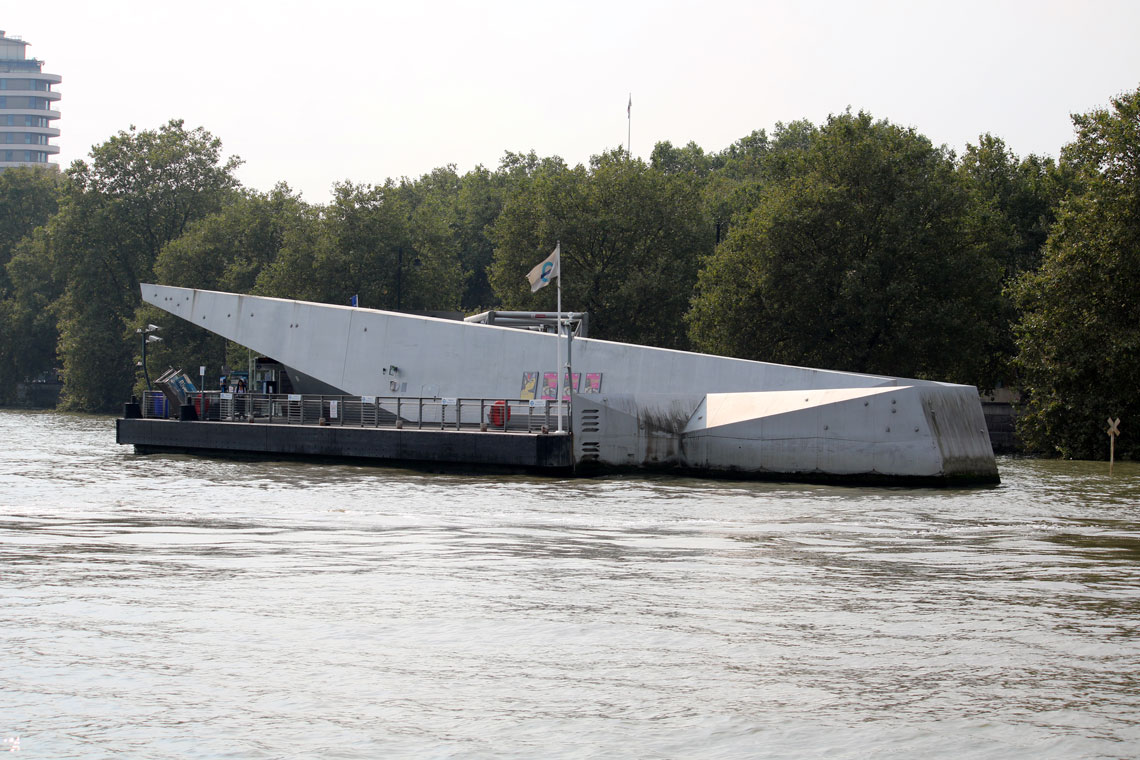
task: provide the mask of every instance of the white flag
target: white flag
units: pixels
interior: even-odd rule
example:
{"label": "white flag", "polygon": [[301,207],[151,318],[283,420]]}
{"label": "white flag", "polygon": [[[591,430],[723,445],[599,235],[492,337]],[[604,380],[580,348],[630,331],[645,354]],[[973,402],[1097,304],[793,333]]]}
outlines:
{"label": "white flag", "polygon": [[552,278],[560,276],[560,242],[550,256],[530,271],[527,277],[531,285],[531,291],[534,292],[549,284]]}

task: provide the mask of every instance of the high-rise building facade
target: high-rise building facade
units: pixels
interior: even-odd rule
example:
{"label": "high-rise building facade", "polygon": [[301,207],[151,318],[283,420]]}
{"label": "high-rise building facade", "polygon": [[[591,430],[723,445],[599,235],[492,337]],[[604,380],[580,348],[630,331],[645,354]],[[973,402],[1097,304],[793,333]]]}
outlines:
{"label": "high-rise building facade", "polygon": [[50,143],[50,139],[59,135],[61,130],[49,125],[61,115],[53,106],[61,95],[51,88],[61,82],[61,76],[42,72],[43,61],[26,58],[27,43],[18,37],[9,37],[0,29],[0,170],[17,166],[32,166],[58,168],[58,164],[49,161],[49,157],[59,153],[59,147]]}

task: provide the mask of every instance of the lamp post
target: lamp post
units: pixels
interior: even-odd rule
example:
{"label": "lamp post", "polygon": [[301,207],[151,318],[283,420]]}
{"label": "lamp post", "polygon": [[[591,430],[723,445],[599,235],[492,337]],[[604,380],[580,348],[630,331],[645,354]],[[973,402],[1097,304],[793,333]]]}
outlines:
{"label": "lamp post", "polygon": [[152,389],[147,368],[146,359],[146,348],[148,343],[161,342],[162,338],[151,333],[161,329],[159,325],[149,324],[144,328],[136,328],[136,333],[140,335],[142,345],[141,362],[148,392]]}

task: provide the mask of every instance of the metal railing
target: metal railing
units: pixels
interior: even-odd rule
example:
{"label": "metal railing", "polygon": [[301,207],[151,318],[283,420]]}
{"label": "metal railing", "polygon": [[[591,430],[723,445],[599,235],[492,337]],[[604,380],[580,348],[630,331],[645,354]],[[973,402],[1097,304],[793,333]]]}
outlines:
{"label": "metal railing", "polygon": [[[196,392],[189,399],[199,420],[291,425],[315,425],[399,429],[470,430],[528,433],[555,430],[560,406],[565,428],[569,425],[570,403],[550,400],[524,400],[514,399],[356,396],[297,394],[227,393],[217,391]],[[172,406],[161,392],[147,391],[143,393],[142,415],[146,418],[178,418],[180,409]]]}

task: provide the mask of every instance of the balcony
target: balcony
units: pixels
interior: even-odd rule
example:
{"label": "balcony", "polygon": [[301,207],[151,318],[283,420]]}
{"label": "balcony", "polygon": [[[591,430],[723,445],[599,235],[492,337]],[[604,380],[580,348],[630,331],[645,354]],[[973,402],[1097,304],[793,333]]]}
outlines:
{"label": "balcony", "polygon": [[44,135],[51,138],[60,136],[60,129],[51,127],[42,127],[19,125],[4,125],[0,124],[0,134],[11,133]]}
{"label": "balcony", "polygon": [[22,156],[25,151],[30,151],[44,153],[50,155],[54,155],[60,152],[59,146],[54,145],[15,143],[0,143],[0,156],[5,151],[11,150],[15,156]]}
{"label": "balcony", "polygon": [[59,84],[62,80],[61,75],[43,73],[36,69],[30,69],[12,68],[6,64],[18,63],[18,61],[10,61],[0,60],[0,78],[26,79],[46,82],[50,84]]}
{"label": "balcony", "polygon": [[17,108],[0,108],[0,113],[6,115],[11,114],[17,116],[29,116],[40,117],[52,120],[60,118],[60,112],[55,110]]}
{"label": "balcony", "polygon": [[[0,169],[14,168],[19,167],[35,167],[59,171],[59,164],[55,162],[29,162],[21,160],[5,161],[0,159]],[[0,154],[1,159],[3,154]]]}
{"label": "balcony", "polygon": [[55,101],[61,98],[62,93],[52,90],[11,89],[0,90],[0,95],[11,97],[34,97],[41,98],[46,100]]}
{"label": "balcony", "polygon": [[13,98],[36,98],[40,100],[53,102],[60,100],[62,93],[54,91],[39,91],[23,89],[5,89],[0,91],[0,96],[6,96],[10,103]]}

